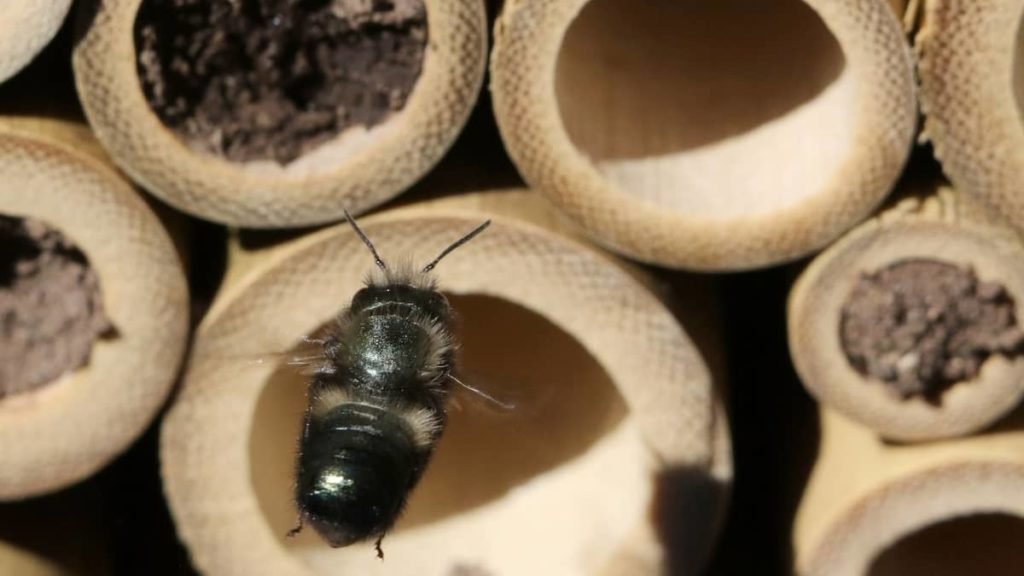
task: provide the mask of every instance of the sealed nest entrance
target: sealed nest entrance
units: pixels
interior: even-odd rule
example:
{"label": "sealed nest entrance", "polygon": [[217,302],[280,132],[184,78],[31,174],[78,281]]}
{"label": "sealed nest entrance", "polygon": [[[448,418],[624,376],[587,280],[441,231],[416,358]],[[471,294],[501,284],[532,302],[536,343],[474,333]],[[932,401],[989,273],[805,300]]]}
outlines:
{"label": "sealed nest entrance", "polygon": [[111,331],[111,326],[104,312],[98,279],[80,250],[58,231],[36,220],[0,216],[0,398],[37,389],[86,364],[96,338]]}
{"label": "sealed nest entrance", "polygon": [[427,18],[423,0],[144,0],[138,13],[135,30],[139,75],[146,100],[161,120],[192,148],[241,162],[267,159],[285,165],[353,126],[373,127],[403,108],[421,73],[427,38]]}
{"label": "sealed nest entrance", "polygon": [[1002,576],[1019,573],[1024,561],[1024,547],[1019,546],[1024,540],[1024,518],[1004,514],[979,514],[944,521],[927,527],[896,542],[876,558],[868,572],[868,576],[960,576],[967,574],[974,576]]}
{"label": "sealed nest entrance", "polygon": [[850,150],[856,117],[855,89],[839,45],[818,15],[800,0],[590,0],[569,27],[558,57],[556,81],[557,98],[563,125],[573,143],[615,187],[636,198],[667,208],[703,216],[724,218],[769,213],[792,205],[825,188]]}
{"label": "sealed nest entrance", "polygon": [[939,395],[953,383],[974,379],[985,361],[993,354],[1015,356],[1021,353],[1024,335],[1017,324],[1014,301],[1001,284],[980,281],[972,270],[933,260],[917,259],[894,263],[872,274],[864,274],[851,292],[842,309],[841,336],[842,347],[851,365],[864,376],[882,381],[903,398],[921,396],[936,403]]}

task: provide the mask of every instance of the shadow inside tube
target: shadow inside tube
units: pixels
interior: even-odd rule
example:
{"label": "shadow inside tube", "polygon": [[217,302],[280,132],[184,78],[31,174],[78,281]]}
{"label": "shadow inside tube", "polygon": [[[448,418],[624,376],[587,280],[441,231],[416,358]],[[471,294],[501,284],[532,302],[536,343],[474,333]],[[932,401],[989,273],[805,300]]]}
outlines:
{"label": "shadow inside tube", "polygon": [[[625,406],[609,376],[576,340],[539,315],[502,299],[480,296],[455,296],[449,297],[459,316],[458,332],[463,380],[517,405],[510,411],[486,407],[486,400],[466,398],[462,409],[449,409],[449,423],[423,479],[412,493],[408,508],[396,528],[396,532],[459,514],[499,498],[517,486],[586,452],[594,443],[616,428],[625,416]],[[293,466],[305,399],[305,382],[291,367],[283,367],[269,380],[258,402],[249,446],[253,486],[270,527],[281,537],[296,523],[296,513],[292,502]],[[299,546],[322,546],[315,536],[304,532],[293,543]]]}
{"label": "shadow inside tube", "polygon": [[959,576],[965,574],[976,576],[1000,576],[1019,573],[1024,562],[1024,548],[1020,545],[1024,540],[1024,518],[1003,514],[980,514],[951,519],[928,527],[901,539],[877,557],[868,571],[868,576]]}
{"label": "shadow inside tube", "polygon": [[750,131],[809,103],[839,77],[846,64],[840,46],[816,13],[799,0],[591,0],[567,31],[557,63],[556,89],[564,125],[574,143],[596,161],[620,160],[664,155],[696,148]]}

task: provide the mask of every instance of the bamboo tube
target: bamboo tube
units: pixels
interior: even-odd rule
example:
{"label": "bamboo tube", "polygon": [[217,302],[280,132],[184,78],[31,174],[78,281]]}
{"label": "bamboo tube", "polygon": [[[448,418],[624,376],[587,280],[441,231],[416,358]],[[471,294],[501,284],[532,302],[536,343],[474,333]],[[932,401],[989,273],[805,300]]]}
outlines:
{"label": "bamboo tube", "polygon": [[736,1],[674,3],[616,0],[511,0],[496,26],[492,73],[494,107],[505,144],[527,182],[544,193],[596,241],[633,258],[669,266],[710,270],[754,268],[795,258],[819,248],[868,215],[888,193],[908,155],[915,128],[915,92],[911,54],[894,12],[886,0],[847,2],[780,0],[757,5]]}
{"label": "bamboo tube", "polygon": [[355,125],[284,165],[270,160],[235,161],[190,147],[164,124],[150,106],[142,90],[133,35],[141,0],[101,3],[74,52],[75,79],[86,114],[99,139],[128,174],[154,194],[179,209],[210,220],[247,227],[279,227],[314,224],[340,219],[345,208],[357,214],[398,195],[422,176],[443,156],[464,124],[477,97],[486,64],[486,20],[482,0],[424,0],[429,35],[419,75],[403,107],[370,129]]}
{"label": "bamboo tube", "polygon": [[0,83],[13,76],[32,60],[55,36],[65,18],[72,0],[40,0],[28,1],[14,0],[4,2],[0,7]]}
{"label": "bamboo tube", "polygon": [[960,189],[1003,213],[1017,229],[1024,228],[1024,201],[1019,192],[1024,183],[1024,49],[1024,3],[1019,0],[929,0],[924,2],[915,41],[919,69],[921,106],[925,117],[924,130],[951,181]]}
{"label": "bamboo tube", "polygon": [[104,312],[110,324],[110,335],[95,339],[85,365],[41,387],[0,398],[0,500],[18,499],[56,490],[89,476],[125,449],[150,422],[165,399],[176,376],[187,338],[188,301],[183,272],[169,237],[145,203],[118,173],[102,160],[102,151],[90,141],[86,127],[53,121],[6,119],[0,121],[0,214],[39,221],[62,232],[81,250],[98,280]]}
{"label": "bamboo tube", "polygon": [[984,435],[931,444],[900,446],[883,442],[871,431],[827,409],[822,411],[822,435],[820,455],[797,516],[794,536],[799,576],[939,576],[969,574],[1016,574],[1022,560],[1020,540],[1024,525],[1024,500],[1019,489],[1024,479],[1024,443],[1019,412],[1011,421]]}
{"label": "bamboo tube", "polygon": [[[978,282],[1002,286],[1012,303],[1013,322],[1024,317],[1024,249],[1018,237],[996,223],[984,211],[950,188],[942,188],[930,195],[908,197],[851,232],[816,258],[796,281],[789,298],[788,320],[790,350],[797,370],[806,388],[824,404],[891,439],[910,441],[942,438],[971,433],[992,424],[1019,404],[1024,387],[1024,363],[1014,354],[995,353],[982,363],[977,373],[959,381],[954,380],[936,399],[918,394],[903,399],[877,377],[882,372],[868,372],[870,378],[852,365],[847,347],[842,340],[843,323],[849,312],[855,287],[861,286],[862,279],[906,262],[927,261],[952,265],[975,274]],[[907,374],[919,375],[929,353],[919,346],[911,351],[892,352],[907,355]],[[890,288],[890,297],[912,301],[914,289]],[[947,308],[928,310],[935,322],[954,312]],[[951,342],[972,328],[969,324],[948,336]],[[941,283],[947,280],[931,277],[928,282]]]}
{"label": "bamboo tube", "polygon": [[303,381],[292,368],[245,360],[288,348],[332,318],[346,305],[372,261],[347,224],[329,228],[235,263],[247,271],[227,274],[234,283],[224,288],[200,328],[182,391],[162,428],[161,447],[164,487],[181,537],[202,574],[261,574],[657,574],[679,565],[678,574],[695,574],[708,554],[731,469],[724,416],[717,412],[710,373],[686,334],[658,300],[615,262],[549,228],[558,221],[533,193],[496,191],[417,204],[369,217],[361,223],[386,259],[409,253],[422,260],[485,217],[494,218],[492,228],[444,262],[438,276],[460,316],[463,373],[499,395],[512,391],[520,406],[511,413],[488,418],[470,410],[454,411],[437,453],[397,527],[384,541],[386,561],[377,560],[370,544],[332,550],[307,531],[292,541],[284,537],[297,518],[292,499],[294,453],[305,402]]}

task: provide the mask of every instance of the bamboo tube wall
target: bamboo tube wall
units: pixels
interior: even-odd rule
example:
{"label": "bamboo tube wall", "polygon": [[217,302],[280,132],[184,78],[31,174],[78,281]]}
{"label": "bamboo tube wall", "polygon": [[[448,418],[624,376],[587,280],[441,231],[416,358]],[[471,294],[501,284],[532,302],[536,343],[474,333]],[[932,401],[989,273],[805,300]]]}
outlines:
{"label": "bamboo tube wall", "polygon": [[53,491],[80,480],[108,463],[140,435],[162,405],[177,374],[187,339],[188,299],[179,257],[160,222],[128,183],[103,160],[103,154],[84,127],[45,120],[0,120],[0,214],[45,222],[68,235],[85,254],[99,281],[105,310],[114,334],[95,341],[87,364],[46,386],[0,399],[0,450],[5,464],[0,469],[0,500],[17,499]]}
{"label": "bamboo tube wall", "polygon": [[[182,393],[164,426],[161,452],[166,490],[181,535],[204,574],[447,574],[464,568],[499,573],[625,574],[661,573],[673,566],[680,574],[696,574],[709,553],[730,474],[728,442],[709,371],[684,332],[657,300],[613,261],[536,225],[553,222],[551,214],[526,192],[466,196],[382,213],[362,223],[384,255],[410,253],[426,259],[423,246],[443,246],[454,231],[470,227],[488,215],[496,219],[490,230],[444,262],[438,274],[461,316],[466,372],[501,390],[516,390],[519,413],[491,420],[472,411],[456,412],[437,455],[398,529],[384,540],[388,561],[381,565],[367,545],[332,551],[309,533],[289,542],[284,537],[297,518],[289,496],[305,389],[292,369],[243,359],[287,348],[336,315],[356,288],[372,259],[347,225],[331,228],[236,263],[247,271],[227,275],[234,283],[223,290],[200,330]],[[657,496],[660,509],[684,509],[701,499],[707,512],[684,519],[684,538],[666,549],[658,527],[648,517]]]}
{"label": "bamboo tube wall", "polygon": [[429,40],[420,75],[404,107],[372,130],[354,127],[287,164],[264,161],[236,162],[192,148],[163,124],[147,101],[141,87],[135,32],[141,0],[102,3],[94,14],[85,14],[84,37],[76,46],[74,58],[76,84],[91,126],[119,166],[154,194],[179,209],[204,218],[237,226],[276,227],[311,225],[341,219],[344,208],[358,214],[401,193],[437,163],[458,135],[477,97],[486,64],[486,22],[482,0],[425,0]]}
{"label": "bamboo tube wall", "polygon": [[528,182],[546,195],[598,242],[631,257],[668,266],[712,270],[746,269],[786,261],[816,250],[870,213],[888,193],[908,154],[915,125],[915,91],[910,52],[892,8],[882,0],[839,3],[788,0],[760,3],[756,9],[744,2],[659,3],[610,0],[508,1],[496,28],[492,68],[495,111],[507,149]]}
{"label": "bamboo tube wall", "polygon": [[63,22],[71,4],[71,0],[50,0],[20,1],[16,0],[3,3],[0,7],[0,83],[14,75],[30,62],[55,35]]}

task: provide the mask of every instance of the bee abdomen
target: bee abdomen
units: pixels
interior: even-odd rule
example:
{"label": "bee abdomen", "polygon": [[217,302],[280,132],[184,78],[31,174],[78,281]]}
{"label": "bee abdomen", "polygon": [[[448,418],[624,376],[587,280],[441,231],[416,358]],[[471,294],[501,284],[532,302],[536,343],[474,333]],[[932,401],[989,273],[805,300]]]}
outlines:
{"label": "bee abdomen", "polygon": [[297,478],[297,500],[301,514],[330,545],[338,547],[379,535],[389,528],[401,511],[406,495],[418,479],[427,455],[417,448],[408,426],[401,417],[380,407],[347,402],[311,418],[300,448]]}

